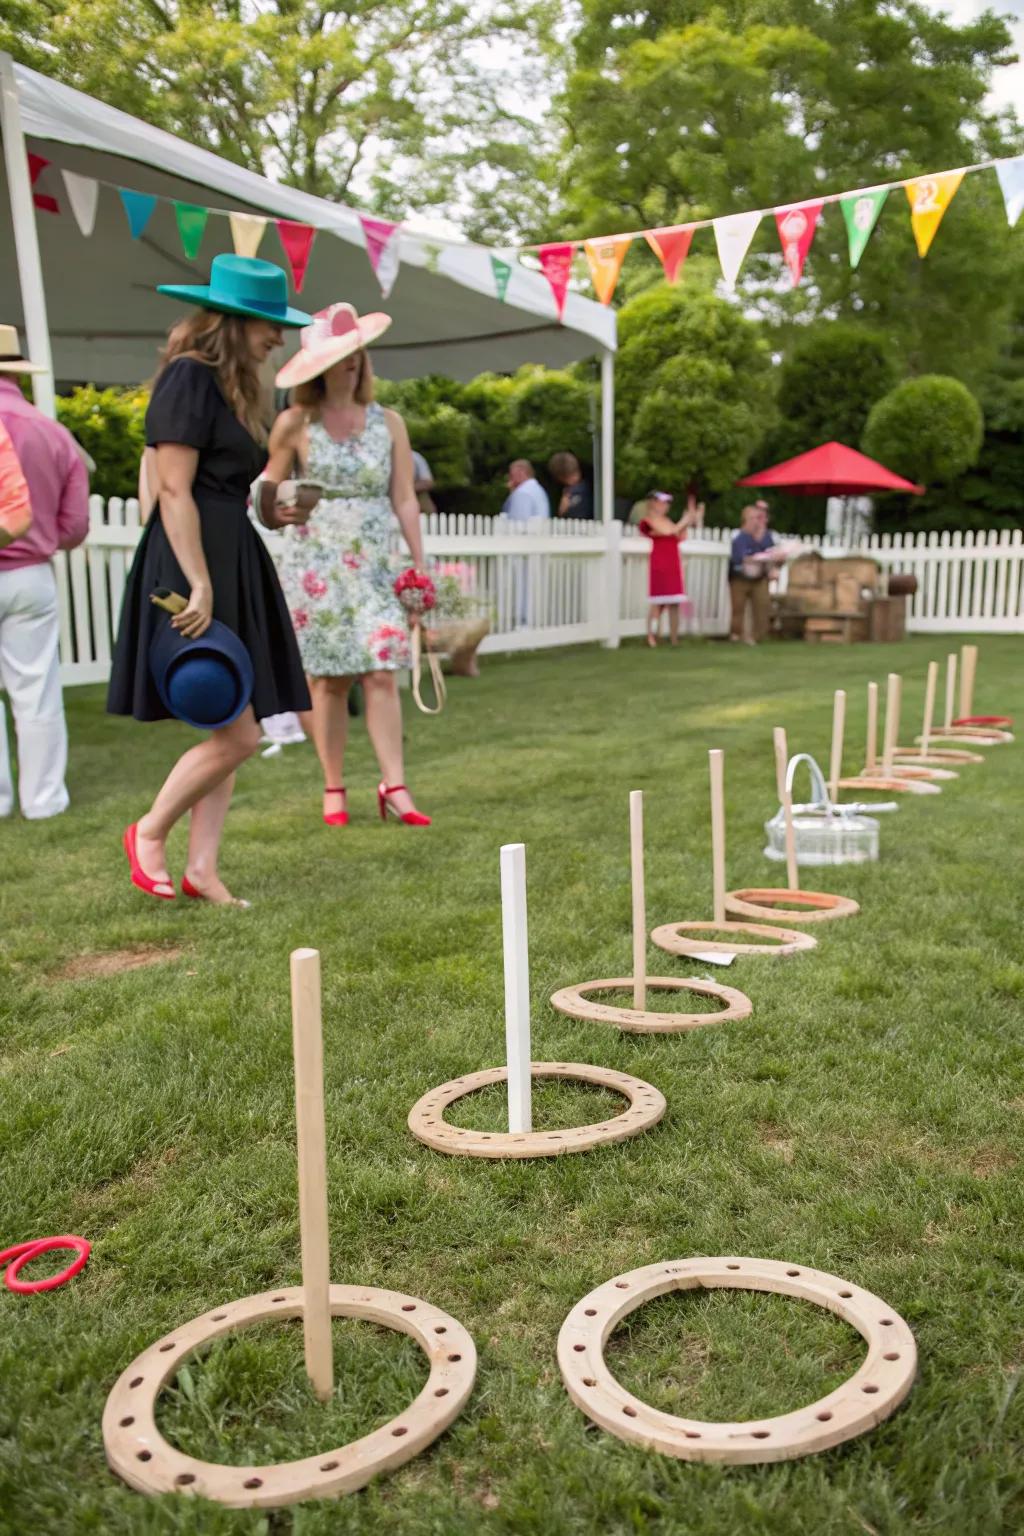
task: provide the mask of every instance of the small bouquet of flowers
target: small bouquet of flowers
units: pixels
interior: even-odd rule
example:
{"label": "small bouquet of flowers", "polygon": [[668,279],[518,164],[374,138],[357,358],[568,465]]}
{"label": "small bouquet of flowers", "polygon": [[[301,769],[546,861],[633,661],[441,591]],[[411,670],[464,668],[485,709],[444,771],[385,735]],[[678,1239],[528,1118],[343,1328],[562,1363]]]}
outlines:
{"label": "small bouquet of flowers", "polygon": [[428,574],[410,567],[398,576],[394,584],[394,591],[409,618],[421,618],[426,612],[435,607],[437,598],[434,582]]}

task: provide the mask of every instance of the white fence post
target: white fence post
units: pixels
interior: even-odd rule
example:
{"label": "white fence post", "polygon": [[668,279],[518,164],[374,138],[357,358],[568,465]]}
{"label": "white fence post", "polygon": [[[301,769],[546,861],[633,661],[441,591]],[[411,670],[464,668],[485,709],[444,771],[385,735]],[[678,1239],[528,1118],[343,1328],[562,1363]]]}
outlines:
{"label": "white fence post", "polygon": [[622,524],[616,519],[604,523],[605,543],[605,584],[606,626],[604,642],[605,648],[616,649],[620,645],[623,562],[622,541]]}

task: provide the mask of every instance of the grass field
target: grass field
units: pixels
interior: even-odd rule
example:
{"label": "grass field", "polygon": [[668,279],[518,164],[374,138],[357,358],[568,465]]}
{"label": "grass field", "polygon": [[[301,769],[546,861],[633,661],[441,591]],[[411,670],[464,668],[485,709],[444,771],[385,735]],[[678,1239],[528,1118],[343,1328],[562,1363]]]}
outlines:
{"label": "grass field", "polygon": [[[747,959],[718,974],[754,1000],[752,1019],[672,1037],[633,1037],[556,1016],[546,1000],[556,987],[630,969],[626,791],[646,789],[649,922],[711,916],[706,748],[725,748],[732,886],[785,881],[762,857],[762,822],[775,808],[771,726],[826,761],[833,686],[850,690],[848,772],[862,749],[864,682],[895,667],[905,675],[905,740],[919,721],[926,662],[950,648],[944,637],[889,647],[574,651],[487,662],[479,681],[455,680],[443,718],[408,717],[409,782],[437,824],[426,834],[375,821],[372,759],[359,721],[348,770],[353,824],[346,832],[323,828],[311,749],[245,767],[230,822],[223,872],[256,905],[249,914],[156,903],[130,888],[119,839],[190,732],[105,718],[97,689],[69,694],[73,810],[52,822],[0,826],[0,1244],[67,1230],[93,1239],[91,1263],[65,1290],[30,1298],[0,1292],[0,1530],[6,1533],[262,1533],[735,1536],[990,1536],[1024,1529],[1024,1257],[1021,880],[1024,745],[997,746],[936,797],[909,798],[882,826],[882,862],[804,880],[857,898],[863,914],[819,929],[820,949],[785,961]],[[221,1302],[299,1280],[287,956],[299,944],[323,951],[333,1280],[383,1285],[431,1299],[469,1327],[481,1355],[475,1394],[449,1433],[405,1469],[349,1498],[264,1514],[134,1494],[106,1471],[99,1426],[106,1393],[125,1364],[164,1332]],[[920,1347],[920,1379],[904,1407],[872,1433],[821,1456],[759,1468],[696,1466],[645,1453],[591,1427],[563,1390],[553,1352],[563,1316],[596,1283],[653,1260],[731,1253],[779,1258],[831,1271],[880,1294],[910,1322]],[[667,1095],[667,1118],[645,1137],[579,1157],[493,1165],[434,1154],[408,1136],[406,1112],[426,1088],[503,1059],[498,844],[521,838],[528,848],[535,1059],[592,1061],[645,1076]],[[415,1344],[362,1323],[335,1324],[336,1399],[321,1408],[306,1385],[298,1325],[238,1335],[188,1367],[160,1402],[163,1433],[207,1460],[286,1460],[339,1446],[403,1409],[427,1376]],[[655,1405],[699,1417],[737,1419],[784,1412],[823,1395],[858,1366],[863,1343],[843,1322],[802,1302],[753,1294],[693,1293],[647,1305],[609,1342],[608,1361],[624,1383]],[[975,707],[1024,716],[1024,643],[984,638]],[[553,1085],[537,1095],[538,1125],[579,1124],[621,1104],[587,1089]],[[155,966],[93,975],[96,955],[151,946],[164,952]],[[503,1095],[490,1090],[450,1118],[501,1128]],[[685,976],[686,963],[652,953],[652,971]]]}

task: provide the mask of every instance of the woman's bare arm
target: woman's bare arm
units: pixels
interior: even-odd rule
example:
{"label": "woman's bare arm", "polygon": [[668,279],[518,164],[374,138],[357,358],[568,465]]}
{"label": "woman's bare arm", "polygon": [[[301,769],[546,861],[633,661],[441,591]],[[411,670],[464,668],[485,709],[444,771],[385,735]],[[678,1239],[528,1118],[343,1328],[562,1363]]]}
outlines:
{"label": "woman's bare arm", "polygon": [[277,504],[276,496],[278,485],[292,477],[296,462],[304,463],[307,451],[305,411],[300,407],[291,407],[278,415],[271,432],[268,450],[269,456],[260,487],[261,501],[256,510],[262,522],[269,528],[279,528],[290,524],[306,522],[317,498],[313,498],[311,505],[282,506]]}
{"label": "woman's bare arm", "polygon": [[192,491],[198,460],[198,450],[181,444],[161,443],[156,447],[157,493],[160,501],[161,521],[175,557],[190,587],[188,606],[171,620],[172,624],[189,638],[199,638],[211,623],[213,608],[213,590],[201,537],[199,514]]}
{"label": "woman's bare arm", "polygon": [[406,426],[402,417],[396,412],[386,409],[384,413],[392,441],[392,469],[390,491],[392,506],[410,550],[414,566],[420,570],[423,566],[423,550],[420,511],[414,488],[414,472],[411,447]]}

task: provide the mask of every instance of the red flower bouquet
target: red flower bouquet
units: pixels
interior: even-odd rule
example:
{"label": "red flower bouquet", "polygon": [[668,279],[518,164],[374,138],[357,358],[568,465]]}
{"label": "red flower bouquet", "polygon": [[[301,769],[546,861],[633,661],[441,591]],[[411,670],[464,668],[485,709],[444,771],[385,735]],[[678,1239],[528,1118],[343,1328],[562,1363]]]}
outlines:
{"label": "red flower bouquet", "polygon": [[405,612],[411,617],[420,617],[436,605],[436,590],[431,577],[424,572],[410,568],[399,575],[394,584],[394,590]]}

